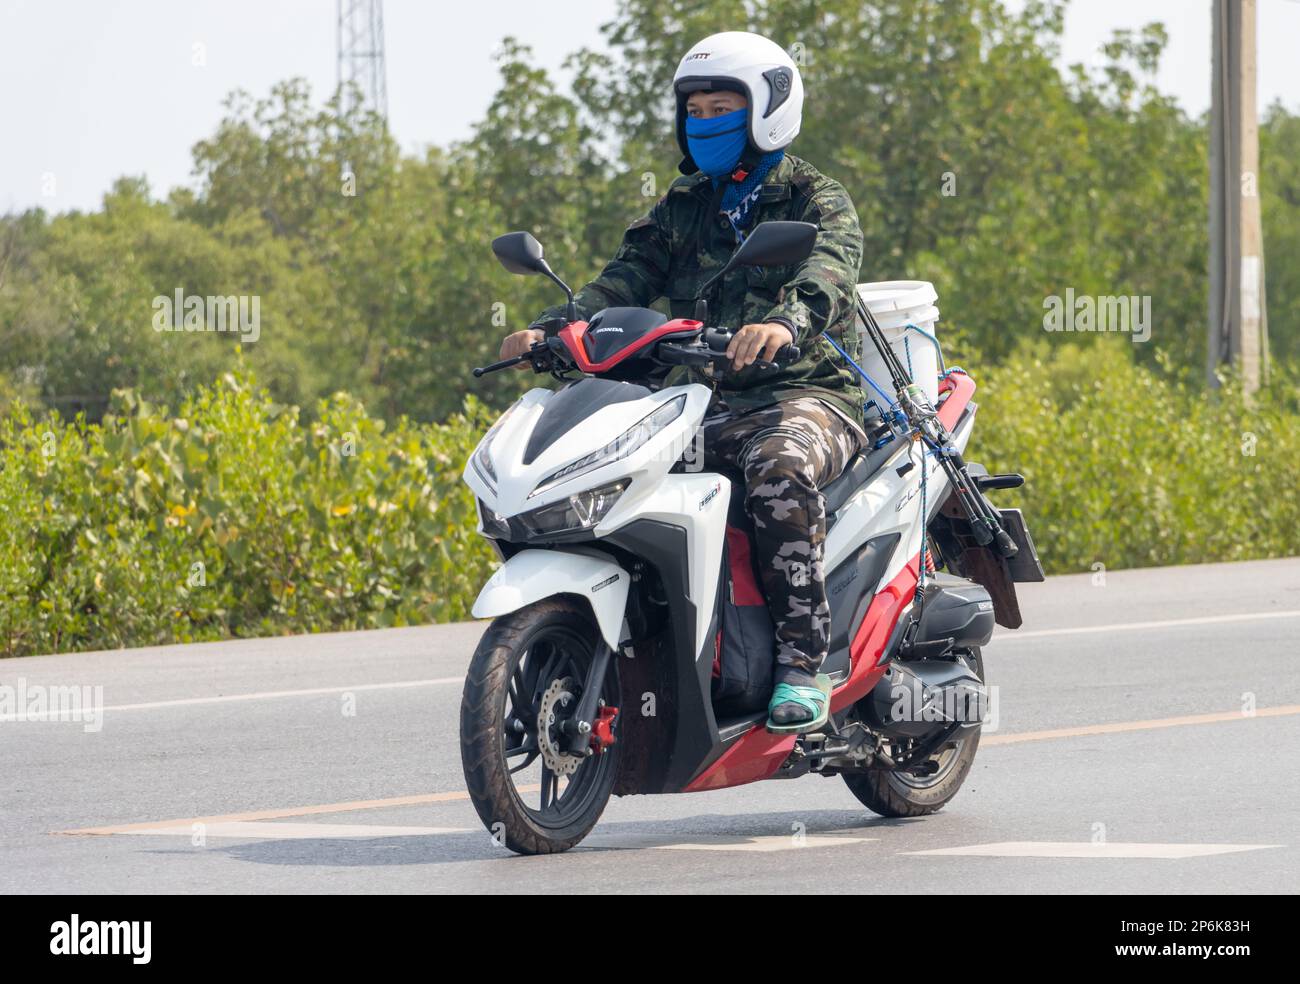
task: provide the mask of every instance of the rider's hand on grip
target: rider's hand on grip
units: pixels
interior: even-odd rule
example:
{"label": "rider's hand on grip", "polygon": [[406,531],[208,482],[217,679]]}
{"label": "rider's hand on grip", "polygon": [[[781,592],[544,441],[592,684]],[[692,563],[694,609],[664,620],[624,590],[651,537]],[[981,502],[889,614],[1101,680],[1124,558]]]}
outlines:
{"label": "rider's hand on grip", "polygon": [[[702,338],[709,350],[716,354],[715,361],[722,363],[731,361],[729,353],[732,342],[736,336],[726,327],[706,328]],[[754,364],[764,368],[790,364],[798,361],[801,355],[799,346],[792,342],[779,346],[770,360],[760,358],[755,360]],[[788,329],[784,330],[788,338]]]}
{"label": "rider's hand on grip", "polygon": [[[513,333],[505,338],[501,345],[499,358],[503,361],[509,359],[517,358],[528,354],[533,345],[543,342],[546,338],[543,330],[530,328]],[[528,368],[528,361],[522,361],[515,367],[519,369]]]}
{"label": "rider's hand on grip", "polygon": [[738,371],[757,363],[773,364],[783,346],[794,344],[794,335],[790,328],[778,321],[746,325],[734,334],[727,348],[727,354],[734,370]]}
{"label": "rider's hand on grip", "polygon": [[776,353],[772,361],[775,365],[788,365],[798,361],[801,356],[801,351],[798,345],[791,343],[782,346]]}

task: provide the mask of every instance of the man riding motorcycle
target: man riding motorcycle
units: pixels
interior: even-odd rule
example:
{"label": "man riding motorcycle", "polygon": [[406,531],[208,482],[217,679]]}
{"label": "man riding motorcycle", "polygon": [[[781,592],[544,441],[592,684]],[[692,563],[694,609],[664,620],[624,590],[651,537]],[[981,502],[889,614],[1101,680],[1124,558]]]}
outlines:
{"label": "man riding motorcycle", "polygon": [[[855,208],[843,186],[785,150],[800,131],[804,88],[796,65],[780,45],[750,32],[724,32],[703,39],[682,58],[674,77],[677,140],[684,156],[679,177],[646,215],[630,224],[612,261],[574,297],[579,316],[588,319],[603,307],[644,307],[666,297],[673,317],[692,317],[699,287],[718,271],[757,223],[770,220],[798,220],[817,226],[816,246],[802,263],[785,267],[735,269],[716,283],[707,297],[709,325],[739,326],[726,352],[732,364],[713,384],[715,397],[704,425],[705,457],[743,473],[763,586],[777,637],[775,687],[769,706],[770,724],[818,728],[828,716],[828,686],[816,675],[828,652],[830,620],[822,561],[827,522],[821,489],[838,476],[866,440],[861,421],[863,393],[823,336],[828,331],[850,340],[862,238]],[[509,335],[501,346],[501,359],[520,356],[545,335],[536,325],[563,315],[559,306],[543,313],[530,329]],[[780,348],[792,342],[800,347],[800,359],[780,368],[769,365]]]}

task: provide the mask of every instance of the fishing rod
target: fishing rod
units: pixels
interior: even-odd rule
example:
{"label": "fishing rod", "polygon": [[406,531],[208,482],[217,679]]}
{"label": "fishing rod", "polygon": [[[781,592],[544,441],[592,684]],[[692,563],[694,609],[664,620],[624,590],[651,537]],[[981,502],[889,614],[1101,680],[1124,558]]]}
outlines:
{"label": "fishing rod", "polygon": [[976,542],[983,547],[994,543],[1001,557],[1009,560],[1017,555],[1018,547],[1002,525],[1000,517],[980,491],[960,453],[953,442],[953,437],[941,420],[921,386],[912,380],[863,299],[855,292],[858,313],[889,374],[898,398],[899,408],[924,445],[930,448],[951,483],[956,499],[966,515]]}

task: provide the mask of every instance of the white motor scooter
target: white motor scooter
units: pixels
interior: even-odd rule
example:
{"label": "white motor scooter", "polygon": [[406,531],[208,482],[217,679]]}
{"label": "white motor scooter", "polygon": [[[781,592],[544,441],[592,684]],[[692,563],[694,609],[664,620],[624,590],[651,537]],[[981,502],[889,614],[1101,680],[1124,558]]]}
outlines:
{"label": "white motor scooter", "polygon": [[[660,385],[670,366],[721,367],[730,334],[643,308],[608,308],[586,322],[577,319],[570,292],[570,316],[547,327],[546,338],[525,355],[475,371],[477,376],[525,361],[565,382],[559,390],[531,389],[503,414],[472,453],[463,476],[479,500],[480,528],[504,560],[472,607],[475,617],[493,619],[471,662],[462,707],[461,735],[468,790],[484,823],[520,853],[548,853],[572,847],[593,827],[611,794],[693,791],[812,772],[841,775],[866,806],[886,815],[917,815],[938,809],[958,791],[974,757],[985,695],[980,647],[991,637],[994,620],[1019,625],[1013,582],[1043,577],[1019,512],[991,509],[982,490],[1020,485],[1020,476],[991,476],[960,461],[974,425],[973,380],[961,373],[947,376],[932,408],[875,334],[900,394],[898,405],[868,421],[872,442],[823,493],[830,525],[824,550],[832,639],[823,669],[832,679],[831,717],[813,734],[769,733],[764,726],[775,652],[772,626],[751,559],[751,535],[740,476],[704,470],[697,439],[712,394],[705,384]],[[809,255],[816,229],[803,223],[771,222],[759,224],[726,267],[790,265]],[[493,242],[500,261],[514,272],[552,274],[532,236],[516,232]],[[797,359],[799,350],[787,345],[776,360]],[[898,694],[911,695],[900,713]]]}

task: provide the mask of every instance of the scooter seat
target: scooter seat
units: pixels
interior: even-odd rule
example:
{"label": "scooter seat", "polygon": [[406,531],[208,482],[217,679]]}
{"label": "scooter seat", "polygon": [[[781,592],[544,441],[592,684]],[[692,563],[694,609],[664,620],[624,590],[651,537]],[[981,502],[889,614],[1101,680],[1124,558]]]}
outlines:
{"label": "scooter seat", "polygon": [[892,441],[877,449],[858,453],[850,460],[841,474],[829,483],[821,490],[825,501],[825,511],[828,517],[838,512],[857,491],[870,480],[889,459],[900,450],[904,438],[896,436]]}

